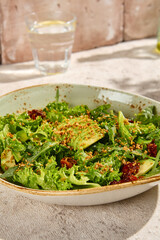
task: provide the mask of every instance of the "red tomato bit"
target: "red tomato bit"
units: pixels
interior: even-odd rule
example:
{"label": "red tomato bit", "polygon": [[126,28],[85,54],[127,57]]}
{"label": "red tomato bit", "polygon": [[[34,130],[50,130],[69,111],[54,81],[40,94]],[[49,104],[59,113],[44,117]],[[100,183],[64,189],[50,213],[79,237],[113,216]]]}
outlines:
{"label": "red tomato bit", "polygon": [[155,141],[153,138],[152,142],[147,145],[148,152],[150,156],[155,157],[156,157],[157,153],[157,144],[156,146]]}
{"label": "red tomato bit", "polygon": [[70,157],[64,157],[66,158],[62,158],[60,162],[61,166],[61,167],[65,167],[65,165],[67,169],[71,168],[73,165],[77,164],[77,161]]}
{"label": "red tomato bit", "polygon": [[31,119],[35,120],[37,117],[38,116],[42,116],[40,117],[45,118],[46,115],[44,114],[46,113],[41,110],[38,110],[34,109],[30,111],[28,111],[28,113]]}
{"label": "red tomato bit", "polygon": [[121,180],[119,181],[114,181],[109,184],[112,185],[126,182],[135,181],[139,179],[135,176],[137,174],[139,170],[140,164],[135,161],[136,162],[131,162],[127,163],[122,166],[122,171],[121,169],[122,173]]}

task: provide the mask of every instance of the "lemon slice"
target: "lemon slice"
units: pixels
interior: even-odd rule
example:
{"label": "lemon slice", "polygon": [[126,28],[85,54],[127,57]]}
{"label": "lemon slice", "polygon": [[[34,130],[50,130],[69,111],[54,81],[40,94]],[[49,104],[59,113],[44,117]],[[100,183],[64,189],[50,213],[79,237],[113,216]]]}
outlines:
{"label": "lemon slice", "polygon": [[66,25],[66,22],[58,20],[53,20],[55,21],[47,21],[39,22],[37,25],[37,27],[44,27],[54,25]]}

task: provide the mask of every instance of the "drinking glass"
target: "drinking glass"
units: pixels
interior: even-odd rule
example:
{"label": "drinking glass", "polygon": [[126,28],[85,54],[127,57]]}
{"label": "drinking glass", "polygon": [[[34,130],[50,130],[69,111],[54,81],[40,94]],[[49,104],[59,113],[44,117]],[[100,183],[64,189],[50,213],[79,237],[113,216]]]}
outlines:
{"label": "drinking glass", "polygon": [[54,74],[61,73],[65,72],[68,68],[70,62],[73,44],[74,42],[74,37],[76,25],[76,18],[73,14],[69,12],[57,11],[53,11],[51,12],[33,12],[25,18],[29,37],[32,49],[32,53],[36,68],[41,72],[47,75],[50,74]]}

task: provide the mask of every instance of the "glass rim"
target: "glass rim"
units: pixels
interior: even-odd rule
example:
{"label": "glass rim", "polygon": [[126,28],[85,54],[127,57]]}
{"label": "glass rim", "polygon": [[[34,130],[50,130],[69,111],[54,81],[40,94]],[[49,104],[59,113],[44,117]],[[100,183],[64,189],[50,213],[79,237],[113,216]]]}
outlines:
{"label": "glass rim", "polygon": [[[36,16],[41,15],[39,14],[44,14],[49,13],[53,14],[57,13],[55,14],[60,13],[69,14],[71,16],[70,20],[65,20],[65,23],[69,24],[75,22],[76,22],[77,18],[75,14],[71,12],[67,11],[58,10],[54,11],[48,10],[50,11],[33,11],[29,13],[24,16],[25,20],[25,21],[29,20],[30,17],[35,15]],[[61,20],[60,18],[59,20]]]}

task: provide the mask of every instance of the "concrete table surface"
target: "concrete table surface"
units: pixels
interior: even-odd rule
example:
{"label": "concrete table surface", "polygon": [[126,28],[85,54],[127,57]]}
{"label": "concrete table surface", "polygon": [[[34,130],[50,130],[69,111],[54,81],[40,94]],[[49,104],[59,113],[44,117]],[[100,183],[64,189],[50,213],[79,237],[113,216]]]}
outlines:
{"label": "concrete table surface", "polygon": [[[57,240],[83,239],[90,240],[102,239],[111,240],[153,240],[160,240],[160,186],[158,185],[146,192],[129,199],[118,202],[97,206],[79,207],[51,205],[28,199],[19,195],[18,193],[11,193],[4,187],[0,185],[0,239],[7,240],[34,240],[38,239]],[[155,39],[142,40],[122,43],[112,46],[100,48],[73,54],[69,70],[64,74],[45,77],[39,74],[34,68],[33,62],[29,62],[11,65],[0,66],[0,96],[10,91],[29,86],[48,83],[58,83],[62,82],[66,83],[89,84],[123,90],[143,95],[154,99],[160,101],[160,55],[155,54],[154,50],[156,43]]]}

